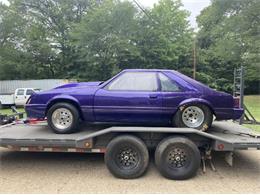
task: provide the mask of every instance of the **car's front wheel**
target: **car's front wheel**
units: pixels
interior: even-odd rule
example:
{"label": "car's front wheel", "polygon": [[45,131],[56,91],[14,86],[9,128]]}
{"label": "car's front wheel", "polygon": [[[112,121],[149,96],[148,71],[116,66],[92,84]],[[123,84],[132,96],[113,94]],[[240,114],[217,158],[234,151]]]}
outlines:
{"label": "car's front wheel", "polygon": [[47,121],[49,126],[55,133],[60,134],[65,134],[72,133],[76,131],[77,131],[79,123],[79,113],[78,109],[74,106],[68,103],[57,103],[50,107],[50,108],[47,113]]}
{"label": "car's front wheel", "polygon": [[211,125],[213,120],[213,114],[209,107],[205,105],[199,104],[190,104],[192,105],[181,106],[178,110],[174,117],[173,122],[177,127],[185,127],[197,129],[202,131],[206,131]]}

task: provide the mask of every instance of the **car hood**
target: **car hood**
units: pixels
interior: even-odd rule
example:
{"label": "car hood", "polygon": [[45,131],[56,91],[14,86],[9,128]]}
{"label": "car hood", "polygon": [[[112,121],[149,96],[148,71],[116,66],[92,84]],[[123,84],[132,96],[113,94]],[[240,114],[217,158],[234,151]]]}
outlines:
{"label": "car hood", "polygon": [[59,94],[71,94],[75,93],[82,92],[82,89],[83,88],[89,90],[83,90],[83,91],[88,92],[86,91],[90,92],[95,91],[98,87],[98,86],[104,82],[101,81],[97,81],[99,82],[84,82],[74,83],[70,83],[63,85],[57,87],[49,90],[45,90],[37,93],[32,96],[34,96],[46,94],[56,95]]}
{"label": "car hood", "polygon": [[93,87],[98,86],[102,83],[104,82],[101,81],[98,81],[94,82],[84,82],[74,83],[70,83],[60,86],[59,86],[53,89],[57,89],[72,88],[87,87]]}

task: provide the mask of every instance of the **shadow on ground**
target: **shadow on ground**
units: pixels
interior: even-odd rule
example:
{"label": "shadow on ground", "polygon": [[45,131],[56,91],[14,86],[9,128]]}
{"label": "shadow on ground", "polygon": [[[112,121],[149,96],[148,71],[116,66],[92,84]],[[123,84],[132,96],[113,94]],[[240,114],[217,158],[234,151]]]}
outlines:
{"label": "shadow on ground", "polygon": [[217,172],[213,172],[207,163],[207,170],[206,174],[202,174],[201,168],[194,178],[184,181],[175,181],[166,179],[161,176],[156,169],[152,158],[147,172],[143,177],[132,180],[124,180],[113,177],[106,168],[103,158],[103,154],[85,154],[63,153],[47,153],[25,152],[14,152],[4,149],[0,149],[0,193],[93,193],[211,193],[260,193],[260,151],[246,151],[236,152],[234,156],[234,166],[230,167],[224,160],[224,154],[220,152],[213,153],[213,159]]}

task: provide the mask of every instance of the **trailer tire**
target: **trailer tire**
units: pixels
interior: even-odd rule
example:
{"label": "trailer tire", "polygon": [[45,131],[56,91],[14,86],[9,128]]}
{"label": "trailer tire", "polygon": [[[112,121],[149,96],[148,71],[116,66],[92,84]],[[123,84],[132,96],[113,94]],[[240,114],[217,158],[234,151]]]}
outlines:
{"label": "trailer tire", "polygon": [[148,150],[145,144],[142,140],[137,137],[130,135],[123,135],[113,139],[107,146],[107,150],[105,154],[105,163],[109,171],[115,176],[119,178],[126,179],[130,179],[137,178],[144,174],[148,166],[149,160],[149,155]]}
{"label": "trailer tire", "polygon": [[170,179],[178,180],[182,180],[190,178],[194,176],[198,170],[200,166],[201,157],[200,152],[197,146],[190,140],[184,137],[169,137],[161,141],[158,145],[155,152],[155,163],[158,169],[163,176]]}
{"label": "trailer tire", "polygon": [[[47,119],[48,125],[55,133],[60,134],[67,134],[72,133],[78,130],[79,123],[79,119],[80,117],[78,109],[74,106],[68,103],[64,103],[66,102],[62,103],[57,103],[52,106],[51,107],[47,112]],[[54,113],[55,112],[59,112],[57,111],[61,110],[61,114],[62,112],[61,108],[62,109],[67,112],[65,113],[68,114],[63,117],[68,117],[69,124],[67,124],[62,127],[62,123],[64,122],[61,122],[61,128],[58,127],[60,126],[56,123],[60,122],[61,119],[58,119],[58,122],[57,121],[55,122],[53,117]]]}

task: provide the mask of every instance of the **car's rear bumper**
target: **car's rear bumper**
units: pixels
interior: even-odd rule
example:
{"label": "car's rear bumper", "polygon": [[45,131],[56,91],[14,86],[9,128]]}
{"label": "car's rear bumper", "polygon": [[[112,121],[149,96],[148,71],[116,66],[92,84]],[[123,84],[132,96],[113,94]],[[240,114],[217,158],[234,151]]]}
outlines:
{"label": "car's rear bumper", "polygon": [[215,109],[215,112],[217,120],[227,120],[231,119],[235,120],[240,118],[244,112],[244,109],[242,108],[218,108],[220,109]]}
{"label": "car's rear bumper", "polygon": [[27,114],[27,117],[30,118],[36,118],[41,119],[45,118],[46,105],[42,104],[28,104],[26,105],[25,106],[25,110]]}
{"label": "car's rear bumper", "polygon": [[242,108],[234,108],[233,111],[233,119],[235,120],[241,118],[241,117],[243,114],[244,113],[244,109]]}

